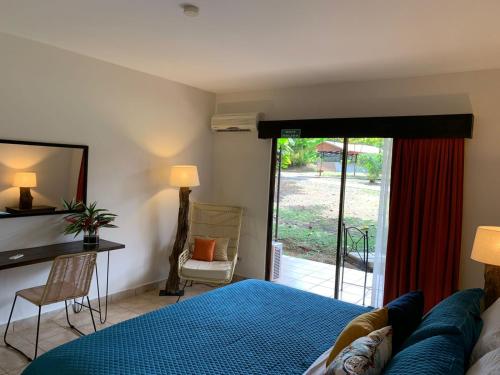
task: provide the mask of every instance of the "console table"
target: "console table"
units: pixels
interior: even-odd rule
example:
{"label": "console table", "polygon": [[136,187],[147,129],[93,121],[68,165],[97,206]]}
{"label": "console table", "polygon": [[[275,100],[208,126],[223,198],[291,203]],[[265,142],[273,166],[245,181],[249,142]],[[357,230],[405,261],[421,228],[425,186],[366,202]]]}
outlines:
{"label": "console table", "polygon": [[[105,307],[104,316],[102,312],[99,279],[97,269],[97,263],[95,268],[98,297],[98,309],[92,308],[92,310],[98,312],[101,324],[105,323],[107,318],[108,302],[110,251],[126,248],[124,244],[117,243],[101,239],[98,245],[84,246],[82,241],[75,241],[64,243],[53,244],[45,246],[17,249],[0,252],[0,270],[13,268],[50,261],[61,255],[73,254],[88,251],[107,252]],[[74,301],[73,309],[77,314],[84,307],[90,308],[81,302]],[[15,256],[21,254],[24,256],[18,258]]]}

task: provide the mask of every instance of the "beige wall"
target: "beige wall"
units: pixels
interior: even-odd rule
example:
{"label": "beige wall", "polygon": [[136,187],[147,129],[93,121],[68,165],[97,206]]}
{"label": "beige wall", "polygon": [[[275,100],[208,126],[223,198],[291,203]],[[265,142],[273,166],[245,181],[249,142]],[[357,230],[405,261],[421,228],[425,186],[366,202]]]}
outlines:
{"label": "beige wall", "polygon": [[[210,131],[209,120],[214,108],[215,98],[213,94],[38,43],[0,34],[0,138],[89,145],[88,198],[120,215],[117,221],[118,229],[101,231],[102,237],[126,244],[126,249],[111,253],[110,292],[115,292],[165,278],[168,272],[168,254],[176,228],[178,201],[178,191],[168,186],[169,164],[192,163],[199,165],[201,186],[193,191],[194,199],[209,200],[211,196],[212,154],[212,135]],[[63,227],[60,216],[0,219],[0,251],[23,247],[42,245],[72,239],[61,235]],[[0,271],[0,324],[6,321],[15,290],[42,284],[47,279],[49,263]],[[15,319],[34,314],[35,308],[23,302],[15,314]],[[104,272],[105,258],[99,256],[99,267]]]}
{"label": "beige wall", "polygon": [[[500,225],[500,201],[497,197],[500,190],[500,176],[498,172],[500,165],[500,70],[416,78],[335,84],[321,86],[217,95],[218,113],[262,111],[267,119],[285,119],[337,117],[408,115],[459,113],[473,112],[475,116],[474,139],[466,141],[463,237],[461,272],[461,287],[482,286],[482,266],[469,259],[475,228],[479,225]],[[237,271],[244,276],[263,277],[265,266],[265,234],[267,223],[267,206],[271,141],[258,140],[256,134],[217,134],[214,139],[214,188],[219,200],[251,207],[244,230],[241,246],[241,260]]]}

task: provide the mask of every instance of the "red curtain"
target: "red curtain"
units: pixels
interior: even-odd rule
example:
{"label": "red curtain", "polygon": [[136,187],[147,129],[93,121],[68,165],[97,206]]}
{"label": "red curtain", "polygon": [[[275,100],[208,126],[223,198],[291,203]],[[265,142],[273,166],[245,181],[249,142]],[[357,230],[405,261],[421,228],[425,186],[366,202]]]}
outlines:
{"label": "red curtain", "polygon": [[79,173],[77,189],[76,196],[76,202],[83,202],[84,198],[85,184],[85,155],[82,155],[82,158]]}
{"label": "red curtain", "polygon": [[464,139],[394,139],[393,150],[389,215],[389,225],[384,293],[384,304],[406,292],[419,289],[425,293],[425,311],[458,289],[461,240],[463,196]]}

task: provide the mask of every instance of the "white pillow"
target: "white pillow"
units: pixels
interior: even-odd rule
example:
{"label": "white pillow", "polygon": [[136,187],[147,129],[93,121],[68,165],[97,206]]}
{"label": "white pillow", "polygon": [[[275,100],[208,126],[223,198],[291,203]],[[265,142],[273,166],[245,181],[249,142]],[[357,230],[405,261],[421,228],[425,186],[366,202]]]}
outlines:
{"label": "white pillow", "polygon": [[486,375],[484,374],[493,375],[500,375],[500,347],[495,350],[489,352],[484,355],[467,371],[466,375]]}
{"label": "white pillow", "polygon": [[470,358],[470,363],[472,364],[479,360],[484,355],[500,347],[500,297],[488,309],[484,311],[481,317],[483,321],[483,327],[477,342],[475,345]]}
{"label": "white pillow", "polygon": [[327,350],[319,357],[316,360],[303,374],[304,375],[324,375],[324,374],[326,370],[326,363],[333,348],[333,346]]}

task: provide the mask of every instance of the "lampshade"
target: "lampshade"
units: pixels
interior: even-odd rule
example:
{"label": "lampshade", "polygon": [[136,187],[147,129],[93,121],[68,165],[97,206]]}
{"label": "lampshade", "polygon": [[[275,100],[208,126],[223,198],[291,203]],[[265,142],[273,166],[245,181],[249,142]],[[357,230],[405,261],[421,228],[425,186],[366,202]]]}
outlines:
{"label": "lampshade", "polygon": [[29,188],[36,187],[37,185],[36,173],[32,172],[17,172],[14,177],[13,186],[18,187],[24,187]]}
{"label": "lampshade", "polygon": [[170,173],[170,185],[177,187],[192,187],[200,185],[199,180],[197,168],[195,165],[178,165],[176,166],[172,166]]}
{"label": "lampshade", "polygon": [[479,262],[492,265],[500,265],[500,227],[480,226],[477,230],[472,251],[471,258]]}

